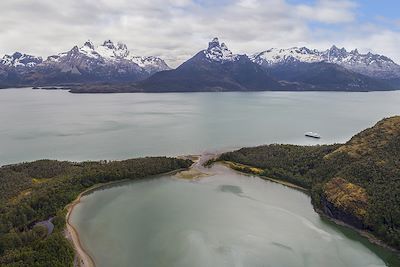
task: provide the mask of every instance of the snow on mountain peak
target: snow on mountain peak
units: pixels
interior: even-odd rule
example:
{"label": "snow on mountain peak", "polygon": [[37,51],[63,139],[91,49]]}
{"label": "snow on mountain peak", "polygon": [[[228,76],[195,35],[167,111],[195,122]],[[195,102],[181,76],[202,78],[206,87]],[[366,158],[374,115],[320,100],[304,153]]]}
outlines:
{"label": "snow on mountain peak", "polygon": [[225,43],[221,43],[221,46],[222,50],[229,50]]}
{"label": "snow on mountain peak", "polygon": [[150,56],[133,56],[129,59],[147,72],[152,74],[152,73],[163,70],[169,70],[170,68],[161,58]]}
{"label": "snow on mountain peak", "polygon": [[370,53],[362,54],[356,49],[349,52],[344,48],[339,48],[334,45],[332,47],[324,51],[312,50],[305,47],[295,47],[287,49],[281,49],[273,48],[253,55],[249,58],[257,64],[265,66],[272,66],[280,64],[307,63],[327,62],[339,65],[347,69],[369,76],[381,78],[393,78],[400,77],[400,66],[395,63],[391,59],[381,55]]}
{"label": "snow on mountain peak", "polygon": [[359,55],[358,49],[355,49],[350,52],[350,53],[354,55]]}
{"label": "snow on mountain peak", "polygon": [[271,65],[287,63],[294,62],[304,62],[309,63],[318,62],[322,61],[322,60],[317,50],[311,50],[305,47],[291,47],[293,48],[284,49],[272,48],[263,52],[255,54],[250,57],[251,60],[261,65]]}
{"label": "snow on mountain peak", "polygon": [[210,43],[209,41],[208,50],[214,49],[212,48],[216,47],[220,47],[219,39],[216,37],[215,38],[214,37]]}
{"label": "snow on mountain peak", "polygon": [[347,65],[352,66],[355,68],[373,67],[374,66],[380,68],[385,68],[387,69],[391,67],[400,67],[394,61],[387,57],[382,55],[376,54],[369,52],[366,54],[360,54],[357,49],[348,52],[345,48],[339,49],[334,46],[332,48],[324,52],[321,52],[321,55],[324,60],[328,62],[346,66]]}
{"label": "snow on mountain peak", "polygon": [[30,67],[28,68],[34,67],[38,64],[42,63],[43,61],[44,60],[40,57],[36,57],[31,55],[23,54],[19,52],[16,52],[12,55],[6,55],[1,59],[0,60],[0,64],[10,67]]}
{"label": "snow on mountain peak", "polygon": [[119,42],[117,44],[117,49],[120,50],[128,50],[127,45],[123,43]]}
{"label": "snow on mountain peak", "polygon": [[110,40],[107,40],[101,45],[110,49],[115,49],[114,43]]}
{"label": "snow on mountain peak", "polygon": [[47,62],[53,64],[57,64],[63,62],[69,62],[66,64],[80,64],[84,62],[85,66],[92,66],[98,64],[105,65],[109,65],[132,64],[137,68],[144,70],[146,72],[151,74],[155,72],[170,69],[168,65],[161,59],[157,57],[140,57],[131,55],[126,44],[119,42],[116,44],[110,40],[106,40],[101,45],[95,46],[89,39],[80,47],[75,46],[68,52],[60,53],[60,54],[48,57]]}
{"label": "snow on mountain peak", "polygon": [[[73,50],[77,50],[76,53],[80,53],[83,54],[88,57],[93,58],[99,58],[99,54],[95,51],[95,47],[93,43],[89,40],[85,42],[84,45],[79,48],[75,46],[73,49]],[[66,53],[61,53],[63,54],[59,54],[59,56],[62,56]]]}
{"label": "snow on mountain peak", "polygon": [[[109,60],[124,59],[129,55],[129,51],[126,45],[122,43],[117,43],[117,45],[116,45],[110,40],[106,40],[103,44],[95,48],[93,47],[95,46],[84,46],[80,49],[82,50],[88,54],[88,56],[95,57],[100,57]],[[88,48],[92,51],[87,51],[86,47],[87,48]]]}
{"label": "snow on mountain peak", "polygon": [[220,44],[219,40],[216,36],[209,44],[207,50],[203,50],[206,57],[207,58],[211,61],[221,62],[221,63],[229,61],[233,61],[237,60],[238,56],[238,55],[232,53],[228,48],[224,42]]}
{"label": "snow on mountain peak", "polygon": [[89,40],[85,42],[83,47],[86,47],[90,49],[94,50],[94,48],[95,48],[93,43]]}
{"label": "snow on mountain peak", "polygon": [[114,55],[118,58],[125,58],[129,55],[129,51],[126,44],[119,42],[118,41],[116,48],[114,50]]}

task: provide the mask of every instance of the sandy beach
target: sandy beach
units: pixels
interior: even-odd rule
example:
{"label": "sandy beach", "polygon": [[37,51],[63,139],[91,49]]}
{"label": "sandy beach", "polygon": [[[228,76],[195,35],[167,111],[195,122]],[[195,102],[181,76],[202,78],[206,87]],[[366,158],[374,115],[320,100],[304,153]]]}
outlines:
{"label": "sandy beach", "polygon": [[[79,194],[75,200],[66,207],[67,211],[66,218],[66,236],[72,243],[76,252],[74,263],[74,267],[95,267],[95,263],[94,260],[84,248],[80,239],[77,231],[71,222],[71,215],[76,205],[80,204],[82,196],[87,193],[96,189],[112,184],[116,184],[126,182],[126,180],[121,181],[116,181],[104,184],[99,184],[92,187]],[[194,164],[188,169],[177,170],[162,174],[161,175],[175,175],[175,177],[182,179],[187,179],[191,180],[214,175],[209,172],[207,168],[201,165],[214,155],[210,154],[209,155],[195,156],[180,156],[183,158],[188,158],[194,161]],[[380,240],[368,232],[350,226],[342,222],[329,217],[324,214],[320,211],[316,210],[320,215],[339,225],[348,227],[356,231],[361,235],[367,238],[370,242],[395,252],[399,252],[398,251],[389,246],[386,245]],[[308,190],[304,188],[288,182],[268,177],[260,176],[260,178],[284,185],[303,192],[308,193]],[[235,169],[232,162],[223,161],[218,163],[234,171],[243,174],[241,175],[259,176],[259,173],[247,173]],[[252,169],[253,167],[245,165],[241,165]],[[159,174],[151,177],[160,176]]]}
{"label": "sandy beach", "polygon": [[[79,237],[78,231],[76,229],[70,221],[73,210],[80,202],[83,195],[91,191],[113,184],[121,184],[129,180],[125,180],[115,181],[110,182],[96,185],[80,193],[76,199],[72,202],[66,206],[67,211],[66,218],[66,227],[65,231],[66,231],[65,235],[67,239],[69,239],[72,243],[76,253],[74,263],[74,267],[95,267],[95,263],[94,260],[84,248],[81,241]],[[181,172],[188,171],[185,169],[180,169],[169,172],[147,177],[149,178],[167,175],[174,175]]]}
{"label": "sandy beach", "polygon": [[66,223],[66,235],[68,239],[70,239],[73,244],[74,248],[76,252],[76,258],[74,261],[74,267],[95,267],[94,261],[92,257],[85,251],[82,245],[77,231],[71,223],[70,220],[70,216],[75,206],[80,203],[80,198],[81,200],[82,195],[90,190],[94,190],[91,188],[79,194],[77,198],[71,203],[65,208],[67,208]]}

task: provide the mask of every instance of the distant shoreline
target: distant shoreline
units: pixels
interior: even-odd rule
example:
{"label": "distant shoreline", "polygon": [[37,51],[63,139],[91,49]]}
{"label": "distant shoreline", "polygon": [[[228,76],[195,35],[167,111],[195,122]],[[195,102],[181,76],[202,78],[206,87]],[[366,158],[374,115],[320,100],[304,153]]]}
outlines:
{"label": "distant shoreline", "polygon": [[98,84],[100,85],[92,84],[84,84],[80,85],[72,86],[61,87],[63,86],[37,87],[31,89],[48,90],[65,90],[73,94],[104,94],[127,93],[171,93],[210,93],[239,92],[250,92],[248,93],[257,92],[360,92],[364,93],[369,92],[380,92],[399,91],[400,89],[368,90],[356,90],[334,89],[324,90],[321,88],[305,88],[297,90],[286,89],[272,90],[234,90],[227,88],[209,88],[205,87],[204,90],[197,90],[193,89],[185,90],[146,90],[139,88],[134,85],[118,84],[112,84],[106,85]]}
{"label": "distant shoreline", "polygon": [[180,90],[170,90],[166,91],[160,90],[152,90],[148,91],[134,87],[133,85],[132,87],[122,84],[99,85],[89,84],[81,84],[83,85],[67,86],[21,86],[5,87],[1,87],[0,90],[23,89],[54,91],[60,90],[61,91],[66,91],[73,94],[102,94],[141,93],[146,93],[151,94],[158,93],[162,94],[175,93],[210,93],[239,92],[246,92],[250,93],[259,92],[330,92],[357,93],[380,92],[387,92],[400,91],[400,89],[368,90],[323,90],[320,88],[316,89],[286,90],[282,89],[278,90],[232,90],[228,89],[224,90],[214,90],[210,89],[202,90],[188,90],[184,91]]}

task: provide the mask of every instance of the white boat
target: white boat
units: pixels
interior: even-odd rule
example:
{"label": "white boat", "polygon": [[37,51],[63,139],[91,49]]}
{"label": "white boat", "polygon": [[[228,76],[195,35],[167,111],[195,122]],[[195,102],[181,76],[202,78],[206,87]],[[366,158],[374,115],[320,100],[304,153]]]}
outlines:
{"label": "white boat", "polygon": [[322,137],[317,133],[311,132],[307,132],[306,131],[305,136],[313,138],[319,139]]}

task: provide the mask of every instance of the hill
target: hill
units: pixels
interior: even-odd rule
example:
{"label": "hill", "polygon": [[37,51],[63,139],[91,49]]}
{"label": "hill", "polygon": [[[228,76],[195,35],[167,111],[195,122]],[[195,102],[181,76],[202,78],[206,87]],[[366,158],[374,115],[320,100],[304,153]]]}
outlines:
{"label": "hill", "polygon": [[315,208],[322,211],[327,215],[342,221],[360,229],[369,231],[393,247],[400,248],[400,116],[383,119],[374,126],[359,133],[344,144],[316,146],[268,145],[251,148],[245,148],[232,152],[222,154],[218,160],[223,160],[246,165],[246,167],[238,165],[237,170],[253,173],[251,167],[262,169],[261,175],[282,180],[301,186],[310,190],[313,204]]}

